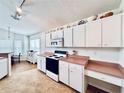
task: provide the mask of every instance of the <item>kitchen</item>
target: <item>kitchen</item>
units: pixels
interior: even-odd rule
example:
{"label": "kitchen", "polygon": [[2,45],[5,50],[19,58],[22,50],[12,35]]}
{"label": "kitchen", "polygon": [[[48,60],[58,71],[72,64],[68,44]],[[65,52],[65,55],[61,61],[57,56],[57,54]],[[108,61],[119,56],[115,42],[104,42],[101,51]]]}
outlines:
{"label": "kitchen", "polygon": [[[8,86],[8,89],[0,89],[3,93],[7,93],[8,90],[13,93],[15,89],[17,93],[25,92],[30,93],[30,92],[35,93],[34,89],[39,93],[54,93],[74,93],[78,92],[83,93],[124,93],[124,48],[123,50],[124,43],[124,33],[123,35],[124,27],[123,23],[124,21],[124,13],[123,15],[124,4],[123,0],[115,1],[117,0],[103,1],[105,0],[95,1],[80,1],[82,0],[74,1],[67,1],[65,4],[65,1],[55,1],[51,3],[49,0],[45,1],[41,1],[37,0],[35,3],[33,0],[24,0],[20,6],[22,12],[24,8],[30,12],[25,17],[22,13],[22,19],[19,14],[15,12],[15,16],[10,16],[10,11],[7,15],[9,22],[10,20],[9,26],[3,25],[6,23],[1,16],[1,20],[3,20],[0,31],[1,35],[0,40],[0,60],[3,60],[4,57],[7,63],[6,70],[3,76],[0,82],[0,87],[4,88],[2,85]],[[14,65],[21,65],[23,61],[31,66],[37,66],[35,68],[14,74],[12,70]],[[21,53],[20,63],[16,63],[13,65],[11,65],[11,59],[14,52],[15,55]],[[17,88],[13,87],[11,90],[10,86],[15,86],[11,84],[5,85],[10,81],[5,80],[8,79],[16,84],[14,81],[20,79],[19,83]],[[9,11],[8,8],[10,7],[6,1],[1,1],[1,8],[4,8]],[[32,77],[32,81],[26,82],[28,76]],[[38,7],[44,12],[44,14],[37,11]],[[20,4],[20,0],[13,4]],[[58,3],[60,6],[57,10],[56,8]],[[60,10],[64,13],[57,14]],[[88,7],[89,2],[93,2]],[[47,12],[50,7],[51,11]],[[25,87],[21,87],[22,83]],[[34,2],[30,5],[31,1]],[[63,7],[64,4],[67,7]],[[42,86],[46,84],[46,87]],[[32,90],[28,90],[29,87]],[[8,77],[3,77],[6,75]],[[89,10],[89,13],[86,11]],[[43,2],[43,6],[41,6]],[[19,76],[23,75],[23,77]],[[75,13],[75,15],[72,14]]]}

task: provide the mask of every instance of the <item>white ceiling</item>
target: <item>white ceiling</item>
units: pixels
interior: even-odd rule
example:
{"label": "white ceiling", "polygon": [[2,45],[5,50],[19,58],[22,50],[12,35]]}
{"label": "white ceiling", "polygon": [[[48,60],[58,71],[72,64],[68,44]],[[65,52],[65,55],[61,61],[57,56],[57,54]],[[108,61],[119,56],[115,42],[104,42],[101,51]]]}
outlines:
{"label": "white ceiling", "polygon": [[12,32],[28,35],[33,34],[42,31],[46,31],[58,26],[73,22],[80,19],[103,12],[113,9],[118,8],[121,0],[27,0],[32,2],[27,2],[27,6],[26,4],[23,8],[24,11],[25,9],[26,13],[20,21],[17,21],[11,18],[10,15],[14,13],[16,4],[17,5],[19,5],[19,2],[21,2],[21,0],[0,0],[0,28],[2,28],[7,29],[9,25],[11,27],[11,31],[14,31]]}

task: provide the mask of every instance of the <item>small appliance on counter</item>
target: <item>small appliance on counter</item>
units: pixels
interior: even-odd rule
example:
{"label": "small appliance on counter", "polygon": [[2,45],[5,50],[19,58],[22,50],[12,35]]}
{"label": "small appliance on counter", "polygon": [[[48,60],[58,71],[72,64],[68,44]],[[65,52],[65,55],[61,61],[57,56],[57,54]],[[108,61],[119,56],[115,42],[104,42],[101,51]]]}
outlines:
{"label": "small appliance on counter", "polygon": [[57,50],[55,51],[53,56],[50,56],[46,58],[46,73],[49,77],[58,82],[59,70],[59,58],[66,57],[67,51],[61,51]]}

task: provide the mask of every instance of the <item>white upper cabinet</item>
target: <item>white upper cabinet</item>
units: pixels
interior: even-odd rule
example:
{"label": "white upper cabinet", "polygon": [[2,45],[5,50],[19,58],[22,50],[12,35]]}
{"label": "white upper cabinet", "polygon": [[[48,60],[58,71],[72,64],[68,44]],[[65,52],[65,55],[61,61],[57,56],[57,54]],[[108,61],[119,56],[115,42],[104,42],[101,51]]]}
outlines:
{"label": "white upper cabinet", "polygon": [[64,31],[64,47],[72,47],[73,43],[72,45],[73,40],[72,36],[73,32],[72,33],[72,28],[65,28]]}
{"label": "white upper cabinet", "polygon": [[52,32],[52,39],[63,38],[63,30],[59,30],[59,31]]}
{"label": "white upper cabinet", "polygon": [[58,32],[57,30],[57,38],[63,38],[63,30],[59,30]]}
{"label": "white upper cabinet", "polygon": [[85,25],[77,25],[79,26],[75,26],[73,29],[73,47],[85,47]]}
{"label": "white upper cabinet", "polygon": [[46,35],[46,47],[50,47],[51,45],[51,35],[52,34],[48,33]]}
{"label": "white upper cabinet", "polygon": [[95,20],[97,21],[88,22],[86,25],[86,47],[101,47],[101,20]]}
{"label": "white upper cabinet", "polygon": [[121,39],[121,31],[122,33],[121,28],[122,23],[121,22],[121,17],[123,17],[119,14],[120,15],[116,15],[102,19],[102,44],[103,42],[102,47],[121,47],[121,42],[122,44]]}
{"label": "white upper cabinet", "polygon": [[52,39],[56,39],[57,37],[56,32],[58,31],[53,31],[55,32],[51,32],[51,37]]}

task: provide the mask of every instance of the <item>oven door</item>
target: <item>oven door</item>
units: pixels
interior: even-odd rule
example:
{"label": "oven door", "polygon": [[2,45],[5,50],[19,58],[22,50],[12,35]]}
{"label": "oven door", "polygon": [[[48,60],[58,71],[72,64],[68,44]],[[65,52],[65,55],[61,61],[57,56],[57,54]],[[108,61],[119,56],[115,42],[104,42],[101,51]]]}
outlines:
{"label": "oven door", "polygon": [[59,67],[59,60],[58,60],[51,58],[46,58],[46,70],[48,70],[48,71],[53,73],[57,75],[59,74],[59,69],[58,71]]}

